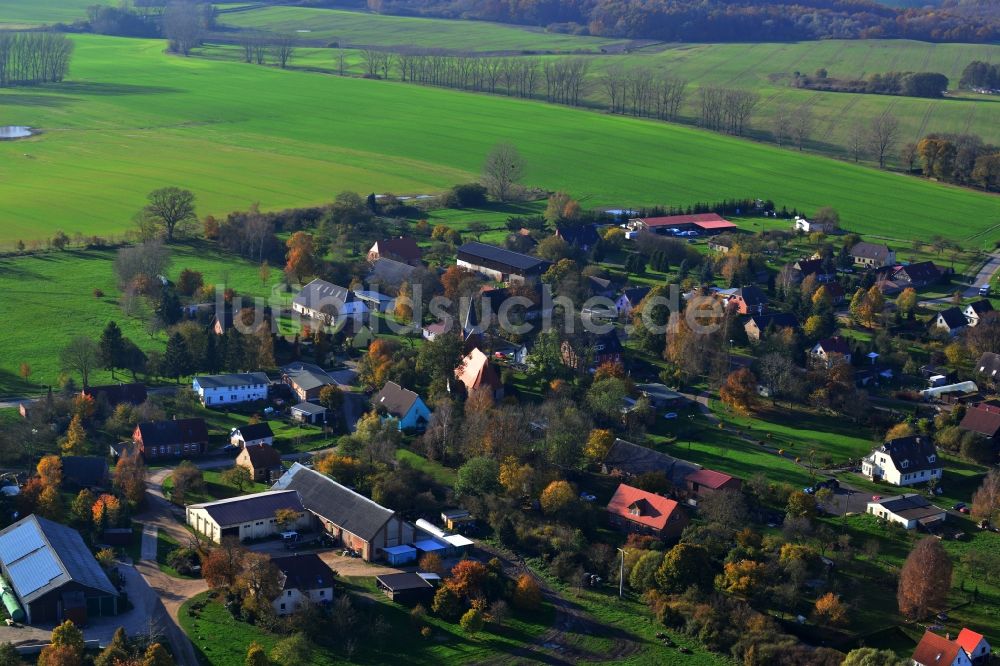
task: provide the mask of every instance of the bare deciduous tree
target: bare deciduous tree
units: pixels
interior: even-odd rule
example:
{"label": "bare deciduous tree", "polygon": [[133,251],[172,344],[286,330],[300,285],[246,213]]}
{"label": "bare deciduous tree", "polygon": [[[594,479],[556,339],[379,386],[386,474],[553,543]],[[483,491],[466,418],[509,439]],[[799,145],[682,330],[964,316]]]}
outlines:
{"label": "bare deciduous tree", "polygon": [[516,147],[509,143],[498,143],[488,154],[483,167],[483,183],[494,198],[502,202],[509,200],[516,184],[523,176],[525,169],[525,162]]}
{"label": "bare deciduous tree", "polygon": [[886,157],[893,149],[898,141],[900,130],[899,121],[897,117],[886,112],[872,121],[868,131],[868,139],[871,151],[877,158],[880,168],[885,168]]}
{"label": "bare deciduous tree", "polygon": [[775,108],[772,124],[772,134],[778,146],[782,146],[792,133],[792,122],[791,113],[788,108],[783,102],[779,102]]}
{"label": "bare deciduous tree", "polygon": [[270,50],[275,63],[284,70],[294,55],[297,39],[295,35],[282,35],[275,38],[270,45]]}
{"label": "bare deciduous tree", "polygon": [[89,386],[90,374],[101,366],[99,345],[86,336],[75,336],[60,353],[60,361],[62,370],[79,373],[84,387]]}
{"label": "bare deciduous tree", "polygon": [[169,3],[163,11],[162,20],[163,32],[168,40],[171,51],[187,56],[193,48],[201,44],[204,36],[204,20],[203,9],[199,3],[188,0],[178,0]]}
{"label": "bare deciduous tree", "polygon": [[802,151],[805,143],[810,138],[813,127],[813,115],[810,107],[803,105],[797,108],[792,112],[790,126],[791,135],[799,151]]}
{"label": "bare deciduous tree", "polygon": [[849,128],[847,139],[847,148],[849,153],[853,158],[856,163],[860,161],[860,158],[864,155],[866,146],[866,131],[862,122],[858,119]]}

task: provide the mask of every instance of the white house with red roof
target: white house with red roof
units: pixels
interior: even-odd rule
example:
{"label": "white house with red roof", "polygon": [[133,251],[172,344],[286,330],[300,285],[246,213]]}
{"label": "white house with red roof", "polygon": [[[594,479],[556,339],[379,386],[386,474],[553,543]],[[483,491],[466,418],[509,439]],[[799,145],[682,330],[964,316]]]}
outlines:
{"label": "white house with red roof", "polygon": [[724,473],[708,469],[700,469],[684,477],[688,494],[693,497],[702,497],[713,492],[725,490],[739,491],[741,487],[741,479]]}
{"label": "white house with red roof", "polygon": [[912,655],[913,666],[972,666],[972,662],[968,654],[963,647],[956,642],[927,630]]}
{"label": "white house with red roof", "polygon": [[607,507],[611,524],[624,531],[651,535],[663,538],[678,538],[689,521],[687,514],[678,502],[625,484],[620,484]]}
{"label": "white house with red roof", "polygon": [[957,637],[955,641],[967,654],[970,658],[973,664],[984,664],[989,662],[991,655],[991,647],[983,635],[967,628],[963,628]]}

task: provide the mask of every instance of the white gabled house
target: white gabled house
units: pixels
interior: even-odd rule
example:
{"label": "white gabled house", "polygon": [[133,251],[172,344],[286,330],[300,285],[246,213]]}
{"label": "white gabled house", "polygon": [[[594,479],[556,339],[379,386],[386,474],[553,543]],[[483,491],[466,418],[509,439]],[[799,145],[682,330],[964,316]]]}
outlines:
{"label": "white gabled house", "polygon": [[192,387],[204,406],[228,405],[267,399],[270,380],[264,372],[253,373],[198,376],[192,380]]}
{"label": "white gabled house", "polygon": [[327,605],[332,602],[335,572],[317,555],[311,553],[272,558],[271,563],[280,571],[281,591],[271,604],[277,615],[282,616],[291,614],[311,604]]}
{"label": "white gabled house", "polygon": [[926,529],[931,529],[945,520],[947,513],[944,509],[934,506],[924,496],[914,493],[910,493],[872,501],[867,504],[867,513],[871,514],[890,522],[900,524],[907,530],[922,527]]}
{"label": "white gabled house", "polygon": [[935,447],[929,438],[919,436],[910,436],[889,441],[875,449],[862,460],[862,474],[872,480],[880,479],[892,485],[906,486],[941,478],[943,467],[937,456]]}

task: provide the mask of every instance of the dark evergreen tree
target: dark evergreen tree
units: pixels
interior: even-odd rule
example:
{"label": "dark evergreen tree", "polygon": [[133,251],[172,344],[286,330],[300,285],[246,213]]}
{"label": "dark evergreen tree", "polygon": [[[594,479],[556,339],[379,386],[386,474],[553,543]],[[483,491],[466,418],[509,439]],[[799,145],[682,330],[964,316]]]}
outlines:
{"label": "dark evergreen tree", "polygon": [[175,290],[169,287],[166,287],[162,290],[160,299],[156,309],[156,314],[165,325],[169,326],[175,324],[181,319],[182,313],[181,302]]}
{"label": "dark evergreen tree", "polygon": [[180,377],[189,374],[192,370],[192,361],[191,356],[183,337],[179,333],[175,333],[168,340],[162,363],[161,374],[166,377],[172,378],[176,380]]}

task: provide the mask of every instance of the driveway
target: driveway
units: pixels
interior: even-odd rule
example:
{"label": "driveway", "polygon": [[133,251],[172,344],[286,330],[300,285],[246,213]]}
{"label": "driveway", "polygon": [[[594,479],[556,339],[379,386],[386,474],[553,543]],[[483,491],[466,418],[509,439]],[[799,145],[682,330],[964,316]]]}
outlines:
{"label": "driveway", "polygon": [[840,487],[835,493],[833,498],[829,504],[825,506],[826,510],[835,515],[840,516],[846,513],[855,513],[862,514],[867,511],[867,504],[872,496],[868,493],[854,489],[841,483]]}

